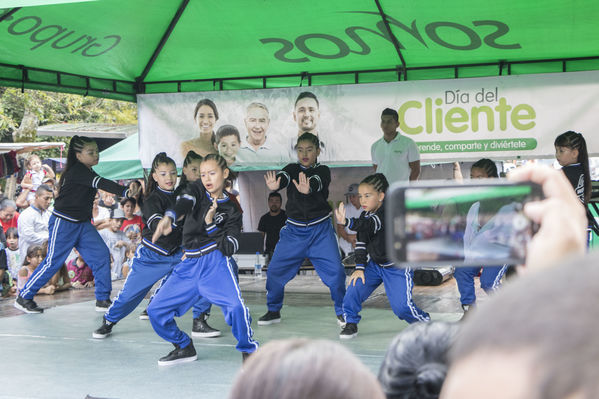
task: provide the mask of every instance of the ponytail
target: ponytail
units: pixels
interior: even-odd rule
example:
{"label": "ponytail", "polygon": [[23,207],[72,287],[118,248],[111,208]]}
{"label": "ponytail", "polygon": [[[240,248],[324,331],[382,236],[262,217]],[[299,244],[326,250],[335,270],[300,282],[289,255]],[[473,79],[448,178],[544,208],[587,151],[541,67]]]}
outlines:
{"label": "ponytail", "polygon": [[76,135],[71,138],[70,143],[68,148],[66,165],[60,177],[58,185],[59,191],[64,183],[64,178],[67,173],[78,161],[76,154],[81,152],[85,145],[95,143],[95,141],[89,137]]}
{"label": "ponytail", "polygon": [[154,158],[152,164],[151,170],[149,174],[147,183],[146,188],[145,195],[146,199],[155,189],[157,184],[153,177],[153,173],[155,172],[159,165],[168,164],[176,167],[174,160],[167,156],[166,152],[159,152]]}
{"label": "ponytail", "polygon": [[591,184],[588,152],[586,142],[582,134],[574,131],[567,131],[556,138],[554,142],[554,146],[559,147],[565,147],[578,150],[578,155],[577,162],[580,163],[583,169],[584,181],[584,195],[585,205],[589,202],[591,195],[592,188]]}

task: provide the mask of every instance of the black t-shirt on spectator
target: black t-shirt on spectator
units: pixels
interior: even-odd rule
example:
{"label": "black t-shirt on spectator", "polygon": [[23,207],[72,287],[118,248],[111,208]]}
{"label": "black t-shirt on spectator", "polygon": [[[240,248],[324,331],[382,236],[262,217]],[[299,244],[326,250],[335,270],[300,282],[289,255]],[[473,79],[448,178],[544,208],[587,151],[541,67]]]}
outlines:
{"label": "black t-shirt on spectator", "polygon": [[285,212],[286,211],[282,210],[277,216],[271,216],[269,212],[262,216],[259,222],[258,230],[265,233],[266,237],[265,244],[265,253],[273,253],[276,245],[279,239],[279,234],[280,230],[285,224],[287,217]]}

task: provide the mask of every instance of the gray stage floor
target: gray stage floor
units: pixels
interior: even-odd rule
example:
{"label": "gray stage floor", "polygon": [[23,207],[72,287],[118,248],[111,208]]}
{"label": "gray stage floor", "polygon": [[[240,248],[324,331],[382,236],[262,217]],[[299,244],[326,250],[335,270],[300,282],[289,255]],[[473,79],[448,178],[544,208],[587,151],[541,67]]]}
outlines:
{"label": "gray stage floor", "polygon": [[[45,307],[53,306],[40,315],[29,315],[12,308],[12,299],[0,300],[0,342],[1,348],[0,373],[3,383],[0,388],[0,398],[84,398],[88,395],[95,398],[226,398],[235,376],[241,366],[241,356],[234,348],[236,342],[219,309],[213,309],[209,324],[223,331],[223,337],[208,339],[194,339],[199,361],[170,367],[158,367],[157,360],[172,349],[171,345],[161,340],[153,331],[148,321],[139,320],[137,316],[147,301],[115,327],[112,336],[104,340],[91,339],[91,332],[101,324],[102,314],[94,311],[93,290],[64,292],[52,297],[42,296],[35,299]],[[256,340],[263,343],[276,339],[295,337],[327,339],[338,341],[339,329],[328,293],[316,276],[299,276],[289,284],[282,313],[282,323],[271,326],[257,326],[256,319],[266,311],[264,287],[264,280],[257,281],[250,277],[241,276],[240,284],[254,320],[253,326]],[[342,342],[369,368],[376,374],[390,339],[408,325],[393,315],[383,292],[380,287],[367,302],[363,311],[358,338]],[[455,320],[460,317],[457,291],[453,279],[438,287],[414,287],[415,302],[431,314],[434,320]],[[191,330],[192,317],[190,312],[178,320],[179,326],[187,332]],[[115,282],[113,289],[114,297],[123,282]]]}

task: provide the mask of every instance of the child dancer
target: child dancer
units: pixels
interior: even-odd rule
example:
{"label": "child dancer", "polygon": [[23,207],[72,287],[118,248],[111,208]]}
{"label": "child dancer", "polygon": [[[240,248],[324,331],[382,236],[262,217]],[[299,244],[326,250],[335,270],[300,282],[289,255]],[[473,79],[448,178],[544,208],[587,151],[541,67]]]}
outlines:
{"label": "child dancer", "polygon": [[182,255],[180,248],[182,230],[180,226],[175,225],[171,234],[152,242],[152,236],[160,221],[164,216],[164,212],[175,204],[174,190],[177,177],[176,163],[163,152],[154,157],[146,191],[147,196],[143,202],[143,220],[144,226],[142,244],[138,246],[132,265],[122,289],[104,316],[102,325],[92,333],[93,338],[100,339],[106,338],[112,331],[116,323],[125,317],[137,307],[154,284],[172,271],[173,267],[180,262]]}
{"label": "child dancer", "polygon": [[96,311],[104,311],[112,304],[109,298],[111,290],[110,269],[110,253],[91,221],[93,203],[97,189],[100,189],[125,196],[132,195],[127,188],[97,175],[91,168],[99,162],[98,147],[94,140],[83,136],[73,136],[70,142],[65,169],[59,181],[59,192],[52,215],[49,221],[49,243],[48,254],[41,264],[35,271],[17,298],[15,307],[28,313],[42,313],[43,309],[37,306],[33,299],[37,292],[62,266],[74,246],[89,263],[93,270],[95,279]]}
{"label": "child dancer", "polygon": [[591,185],[588,154],[587,149],[586,142],[582,134],[572,131],[568,131],[558,136],[555,140],[554,144],[556,151],[556,157],[559,163],[562,167],[562,170],[574,188],[580,200],[583,204],[587,204],[591,195]]}
{"label": "child dancer", "polygon": [[258,348],[258,343],[252,339],[251,318],[248,310],[244,304],[234,271],[228,257],[237,251],[241,225],[241,212],[230,200],[224,189],[225,181],[230,172],[224,158],[215,154],[208,154],[201,163],[201,179],[186,185],[173,210],[167,211],[154,232],[154,239],[170,233],[173,222],[185,217],[183,232],[183,244],[185,259],[175,267],[167,280],[154,297],[148,308],[151,325],[162,338],[174,344],[175,349],[158,361],[158,365],[168,365],[197,360],[196,352],[190,337],[179,329],[174,320],[175,316],[181,317],[201,296],[222,308],[227,323],[232,326],[232,333],[238,341],[236,348],[242,353],[244,359]]}
{"label": "child dancer", "polygon": [[[480,284],[482,289],[489,294],[496,290],[500,286],[502,278],[510,265],[502,265],[500,266],[484,266],[481,273],[481,267],[456,267],[454,273],[460,295],[461,306],[465,315],[475,306],[476,300],[476,296],[474,284],[474,279],[480,272]],[[489,159],[480,159],[471,166],[470,179],[499,178],[496,163]],[[481,228],[486,223],[481,223],[479,213],[481,204],[478,202],[472,205],[471,209],[468,213],[469,218],[476,218],[475,222],[466,228],[464,240],[465,244],[465,248],[469,246],[471,241],[477,235]]]}
{"label": "child dancer", "polygon": [[346,219],[345,214],[344,204],[340,203],[335,213],[337,222],[348,226],[350,230],[357,231],[357,238],[355,250],[356,264],[356,269],[350,278],[343,304],[343,309],[347,323],[340,333],[340,339],[350,339],[356,336],[358,330],[357,325],[362,317],[358,314],[362,308],[362,304],[379,285],[383,283],[393,312],[400,318],[410,323],[421,321],[426,322],[430,320],[429,315],[417,307],[412,301],[413,273],[409,268],[396,268],[387,256],[385,232],[384,199],[386,191],[389,185],[384,175],[379,172],[363,179],[358,188],[360,203],[364,211],[359,218]]}
{"label": "child dancer", "polygon": [[259,326],[281,322],[280,310],[283,304],[284,287],[297,273],[304,258],[308,257],[322,280],[330,290],[339,324],[344,324],[342,304],[345,293],[345,275],[335,234],[330,218],[331,208],[328,203],[328,188],[330,181],[330,171],[328,167],[317,163],[317,158],[320,152],[319,138],[310,133],[304,133],[298,139],[296,148],[299,162],[289,164],[276,174],[271,171],[265,176],[266,184],[271,191],[277,191],[287,187],[287,200],[286,210],[288,218],[286,224],[280,231],[280,238],[268,267],[266,287],[268,311],[258,321]]}

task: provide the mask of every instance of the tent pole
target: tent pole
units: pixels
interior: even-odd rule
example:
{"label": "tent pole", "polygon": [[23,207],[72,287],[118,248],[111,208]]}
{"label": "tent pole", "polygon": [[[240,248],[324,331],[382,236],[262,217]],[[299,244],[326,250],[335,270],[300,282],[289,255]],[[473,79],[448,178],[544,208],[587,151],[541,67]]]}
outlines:
{"label": "tent pole", "polygon": [[376,5],[381,16],[384,24],[391,40],[399,57],[402,64],[404,71],[407,67],[405,60],[401,52],[399,42],[395,36],[392,32],[390,26],[388,22],[387,17],[383,10],[379,0],[375,0]]}
{"label": "tent pole", "polygon": [[1,16],[0,17],[0,22],[5,21],[3,20],[7,19],[15,13],[21,9],[21,7],[17,7],[13,8],[9,11]]}

